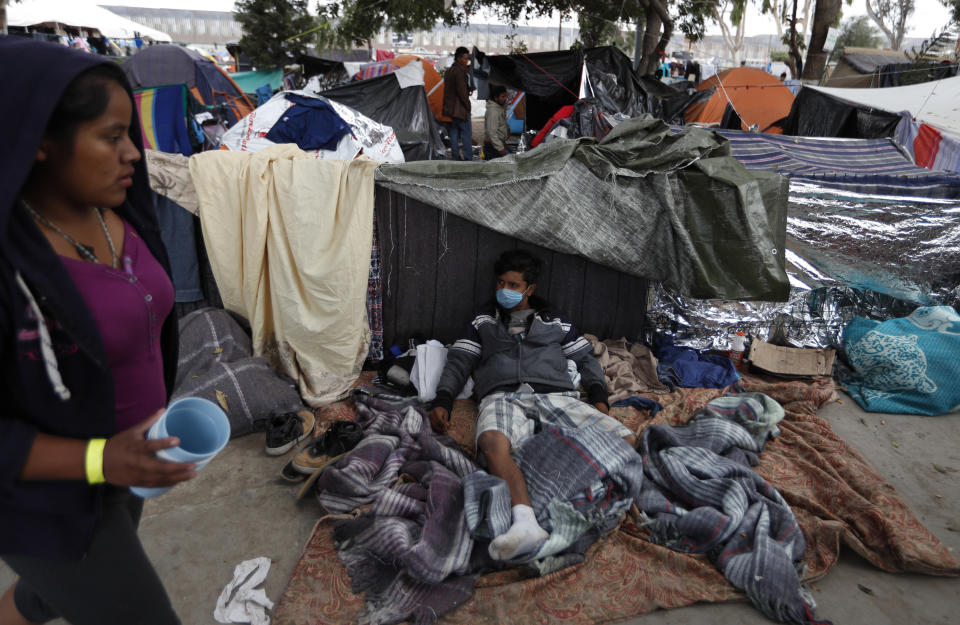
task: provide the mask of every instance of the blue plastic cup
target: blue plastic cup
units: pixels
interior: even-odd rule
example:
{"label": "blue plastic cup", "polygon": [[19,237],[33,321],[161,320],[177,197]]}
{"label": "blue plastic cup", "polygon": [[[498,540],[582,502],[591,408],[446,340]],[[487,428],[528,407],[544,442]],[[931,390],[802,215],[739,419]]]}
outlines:
{"label": "blue plastic cup", "polygon": [[[178,438],[180,442],[179,446],[155,452],[157,457],[172,462],[195,462],[197,472],[206,466],[228,443],[231,431],[229,421],[222,409],[213,402],[200,398],[190,397],[174,401],[147,432],[146,438],[155,440],[172,436]],[[147,498],[155,497],[168,491],[171,487],[148,488],[144,487],[131,487],[131,492],[140,497]]]}

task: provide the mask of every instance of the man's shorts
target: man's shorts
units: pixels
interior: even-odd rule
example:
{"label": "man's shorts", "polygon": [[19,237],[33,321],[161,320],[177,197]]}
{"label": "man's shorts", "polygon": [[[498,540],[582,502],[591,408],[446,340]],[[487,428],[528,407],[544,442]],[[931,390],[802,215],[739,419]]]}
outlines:
{"label": "man's shorts", "polygon": [[593,427],[613,433],[622,438],[634,433],[616,419],[604,414],[591,405],[580,400],[577,392],[572,392],[543,393],[496,392],[485,397],[480,402],[476,433],[477,440],[486,431],[499,431],[509,439],[512,450],[516,450],[524,441],[534,435],[538,417],[541,424],[573,429]]}

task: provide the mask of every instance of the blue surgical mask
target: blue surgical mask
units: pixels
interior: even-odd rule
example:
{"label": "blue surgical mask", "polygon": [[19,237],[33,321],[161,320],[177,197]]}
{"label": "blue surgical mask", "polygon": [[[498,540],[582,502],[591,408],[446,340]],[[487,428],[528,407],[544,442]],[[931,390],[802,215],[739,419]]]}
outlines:
{"label": "blue surgical mask", "polygon": [[499,305],[507,309],[511,309],[518,305],[522,300],[525,292],[519,292],[504,288],[502,288],[496,291],[496,299]]}

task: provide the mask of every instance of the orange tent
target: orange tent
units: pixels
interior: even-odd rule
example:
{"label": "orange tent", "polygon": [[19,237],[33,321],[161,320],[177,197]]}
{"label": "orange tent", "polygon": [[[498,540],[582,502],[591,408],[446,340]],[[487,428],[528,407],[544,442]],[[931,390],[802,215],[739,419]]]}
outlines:
{"label": "orange tent", "polygon": [[708,100],[691,105],[685,112],[685,122],[690,123],[696,122],[703,123],[721,122],[728,102],[740,116],[743,130],[748,130],[750,126],[757,125],[761,132],[781,133],[780,128],[771,128],[771,124],[788,116],[795,96],[778,78],[761,69],[746,67],[737,67],[719,73],[702,82],[696,89],[700,91],[712,88],[717,89]]}

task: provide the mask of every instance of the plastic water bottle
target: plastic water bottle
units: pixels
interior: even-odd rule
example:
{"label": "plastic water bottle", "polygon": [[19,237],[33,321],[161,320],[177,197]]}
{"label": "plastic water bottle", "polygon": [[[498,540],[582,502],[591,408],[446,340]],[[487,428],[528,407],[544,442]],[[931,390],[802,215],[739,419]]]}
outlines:
{"label": "plastic water bottle", "polygon": [[743,359],[745,347],[746,337],[745,333],[739,330],[736,334],[730,335],[729,338],[731,349],[729,353],[729,357],[733,362],[737,369],[741,369],[743,365]]}
{"label": "plastic water bottle", "polygon": [[525,142],[525,138],[523,134],[521,134],[518,144],[517,149],[517,153],[520,154],[524,153],[526,148]]}

